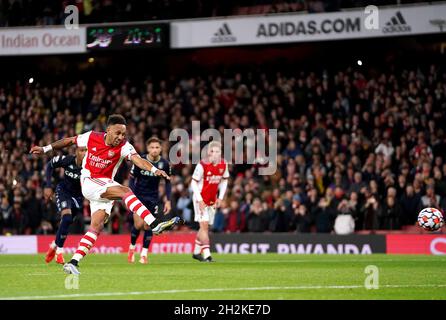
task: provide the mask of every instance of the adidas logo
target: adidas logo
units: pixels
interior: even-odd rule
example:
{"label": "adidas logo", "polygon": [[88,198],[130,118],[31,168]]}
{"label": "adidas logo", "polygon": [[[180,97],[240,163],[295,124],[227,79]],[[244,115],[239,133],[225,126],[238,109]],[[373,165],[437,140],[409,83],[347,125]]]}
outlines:
{"label": "adidas logo", "polygon": [[433,25],[435,25],[439,27],[440,32],[446,31],[446,20],[440,19],[433,19],[435,20],[430,20],[430,23]]}
{"label": "adidas logo", "polygon": [[94,148],[93,146],[92,151],[96,152],[97,150],[95,146]]}
{"label": "adidas logo", "polygon": [[227,23],[223,23],[222,28],[221,26],[215,34],[214,32],[214,37],[211,38],[211,42],[214,43],[234,42],[236,42],[237,38],[233,35]]}
{"label": "adidas logo", "polygon": [[405,32],[410,32],[411,28],[407,23],[400,11],[399,11],[389,20],[391,21],[387,22],[383,28],[383,33]]}

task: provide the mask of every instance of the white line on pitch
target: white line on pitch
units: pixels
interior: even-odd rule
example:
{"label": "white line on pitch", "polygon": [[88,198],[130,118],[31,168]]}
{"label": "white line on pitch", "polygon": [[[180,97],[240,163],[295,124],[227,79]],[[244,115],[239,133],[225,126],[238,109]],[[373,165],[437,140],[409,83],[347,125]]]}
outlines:
{"label": "white line on pitch", "polygon": [[[443,262],[445,259],[424,259],[420,260],[416,259],[408,259],[400,260],[396,259],[376,260],[349,259],[343,260],[344,259],[336,260],[323,260],[317,259],[313,260],[307,259],[309,260],[248,260],[250,261],[242,260],[225,260],[224,256],[220,256],[218,262],[228,265],[227,264],[239,263],[243,264],[272,263],[270,264],[279,263],[325,263],[338,262],[342,263],[359,262],[367,263],[372,261],[377,263],[396,262],[402,262],[400,261],[409,262]],[[0,264],[0,268],[19,267],[47,267],[47,264],[39,263],[33,264]],[[199,265],[199,263],[195,261],[172,261],[168,262],[162,261],[156,261],[156,257],[155,260],[152,264],[154,265],[183,264],[195,264]],[[101,265],[128,265],[125,259],[122,263],[118,262],[87,262],[88,266]]]}
{"label": "white line on pitch", "polygon": [[[237,288],[211,288],[175,290],[144,291],[128,292],[114,292],[92,293],[58,295],[34,296],[0,297],[0,300],[18,300],[23,299],[27,300],[34,299],[56,299],[71,298],[94,297],[109,297],[131,295],[130,296],[156,294],[167,294],[211,292],[243,291],[260,291],[283,290],[307,290],[330,289],[355,289],[364,288],[364,285],[347,285],[343,286],[339,285],[340,286],[297,286],[275,287],[259,287]],[[446,287],[446,284],[431,285],[428,284],[424,285],[381,285],[380,288],[410,288],[415,287],[419,288],[438,287]]]}

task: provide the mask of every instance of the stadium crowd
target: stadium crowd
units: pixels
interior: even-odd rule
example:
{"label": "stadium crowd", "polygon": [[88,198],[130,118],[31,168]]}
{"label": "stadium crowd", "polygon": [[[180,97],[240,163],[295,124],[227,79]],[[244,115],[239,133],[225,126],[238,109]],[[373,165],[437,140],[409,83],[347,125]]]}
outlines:
{"label": "stadium crowd", "polygon": [[345,0],[229,0],[222,1],[212,0],[165,0],[161,1],[149,0],[122,0],[118,1],[104,0],[67,0],[53,1],[31,0],[0,0],[0,27],[44,25],[53,25],[64,24],[66,14],[64,8],[69,5],[74,5],[79,9],[79,23],[90,23],[138,21],[209,17],[235,15],[266,14],[304,11],[310,13],[338,11],[344,8],[363,7],[370,5],[395,5],[422,2],[418,0],[363,0],[359,1]]}
{"label": "stadium crowd", "polygon": [[[222,209],[218,210],[213,228],[215,232],[331,232],[337,216],[352,215],[356,230],[396,229],[415,224],[419,208],[430,206],[446,209],[446,135],[442,126],[446,121],[446,72],[435,64],[426,69],[393,71],[377,74],[350,69],[333,72],[296,72],[220,74],[134,83],[128,79],[116,85],[105,81],[90,85],[82,81],[51,86],[37,83],[20,83],[0,88],[0,233],[39,234],[53,233],[58,222],[54,202],[43,198],[44,167],[50,156],[36,158],[27,153],[32,145],[44,145],[66,136],[73,136],[89,130],[103,130],[108,113],[121,113],[128,119],[128,137],[140,153],[144,152],[144,141],[154,134],[164,140],[163,153],[166,158],[169,150],[168,134],[175,128],[191,129],[192,120],[200,120],[201,130],[208,128],[225,129],[278,128],[278,153],[277,170],[274,175],[259,176],[257,165],[230,165],[231,179]],[[181,164],[173,167],[172,214],[179,214],[194,228],[190,184],[193,165]],[[119,202],[114,208],[108,230],[114,233],[128,232],[128,213]],[[82,232],[84,220],[88,222],[90,209],[86,205],[78,217],[78,231]],[[129,169],[125,167],[118,174],[118,181],[127,183]]]}

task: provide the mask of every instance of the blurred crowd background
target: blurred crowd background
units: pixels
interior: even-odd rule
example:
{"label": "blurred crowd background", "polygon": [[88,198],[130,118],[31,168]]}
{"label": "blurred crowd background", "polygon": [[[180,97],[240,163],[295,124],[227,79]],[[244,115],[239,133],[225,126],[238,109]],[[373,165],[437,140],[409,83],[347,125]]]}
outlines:
{"label": "blurred crowd background", "polygon": [[[167,49],[37,57],[1,57],[0,62],[0,212],[0,234],[50,234],[55,232],[59,219],[54,202],[43,198],[44,172],[50,154],[37,159],[28,153],[32,145],[45,145],[58,139],[92,130],[103,131],[108,114],[119,113],[128,119],[128,138],[141,154],[145,152],[144,142],[153,135],[163,140],[163,156],[167,158],[172,144],[167,137],[174,128],[183,128],[191,132],[192,121],[200,121],[201,129],[270,129],[278,129],[277,170],[274,175],[262,176],[258,174],[260,159],[255,164],[231,165],[229,187],[222,207],[217,211],[213,232],[373,232],[377,230],[410,230],[416,223],[418,211],[425,207],[446,208],[446,133],[443,128],[446,118],[446,67],[440,34],[429,36],[295,44],[255,47],[177,50]],[[362,1],[301,1],[245,0],[235,1],[172,0],[168,1],[59,1],[1,0],[0,5],[0,26],[41,25],[60,24],[63,20],[63,7],[69,4],[79,6],[82,22],[93,22],[185,18],[292,11],[320,12],[367,5]],[[172,215],[180,215],[187,221],[186,228],[194,228],[190,182],[194,165],[181,164],[173,167]],[[128,233],[131,222],[127,210],[118,201],[106,230],[112,233]],[[91,218],[87,201],[77,214],[71,232],[82,233]],[[129,165],[125,164],[116,176],[119,183],[128,184]],[[366,3],[380,5],[412,2],[381,0]],[[60,169],[54,176],[54,188],[64,174]],[[161,184],[161,197],[166,192]]]}
{"label": "blurred crowd background", "polygon": [[[200,120],[201,130],[212,128],[220,129],[273,128],[278,129],[278,169],[273,176],[258,176],[258,165],[230,165],[231,178],[224,204],[217,214],[213,230],[217,232],[331,232],[339,216],[352,215],[356,230],[396,230],[415,224],[419,208],[426,207],[446,208],[446,135],[442,126],[446,121],[446,71],[444,65],[431,64],[423,68],[392,70],[376,73],[367,69],[347,68],[328,72],[280,70],[273,72],[230,72],[201,74],[185,77],[167,77],[156,80],[132,81],[131,77],[106,81],[63,83],[50,86],[37,82],[18,81],[0,87],[0,229],[2,233],[53,233],[59,220],[54,203],[43,199],[42,191],[45,165],[50,157],[35,158],[27,153],[32,145],[44,145],[66,136],[73,136],[89,130],[103,130],[108,114],[121,113],[128,119],[128,137],[141,154],[145,151],[144,140],[154,135],[163,139],[163,154],[167,158],[170,145],[168,139],[170,131],[175,128],[191,129],[192,120]],[[173,214],[182,215],[190,228],[194,228],[190,183],[194,165],[178,165],[173,167]],[[128,214],[122,204],[117,204],[107,230],[113,233],[128,232]],[[89,219],[88,205],[78,215],[74,228],[80,232]],[[127,184],[129,167],[125,165],[118,174],[118,181]]]}

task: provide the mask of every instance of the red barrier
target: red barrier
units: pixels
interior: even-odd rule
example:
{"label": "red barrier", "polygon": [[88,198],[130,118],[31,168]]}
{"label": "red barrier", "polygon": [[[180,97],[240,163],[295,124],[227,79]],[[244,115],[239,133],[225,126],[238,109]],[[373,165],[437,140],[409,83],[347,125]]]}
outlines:
{"label": "red barrier", "polygon": [[446,254],[446,235],[429,235],[397,234],[386,234],[387,242],[387,254],[428,254],[441,255]]}
{"label": "red barrier", "polygon": [[[174,233],[170,234],[164,234],[153,237],[151,244],[149,248],[149,252],[154,253],[192,253],[195,239],[195,233],[187,233],[183,234]],[[100,235],[95,245],[90,252],[95,253],[109,254],[126,253],[130,242],[130,235]],[[82,236],[80,235],[69,235],[65,242],[64,249],[64,253],[74,253],[78,246],[80,240]],[[54,236],[37,236],[37,248],[39,253],[43,253],[46,252],[51,242],[54,240]],[[138,240],[136,247],[137,252],[141,251],[142,233]]]}
{"label": "red barrier", "polygon": [[[388,254],[433,254],[435,255],[446,254],[446,234],[387,234],[380,250],[373,250],[373,252],[385,252]],[[0,254],[13,254],[26,253],[33,254],[37,252],[42,253],[46,252],[50,243],[54,240],[54,236],[42,236],[0,236]],[[193,250],[195,237],[195,233],[169,233],[154,237],[149,250],[152,253],[185,253],[190,254]],[[126,253],[128,248],[130,237],[129,235],[108,235],[102,234],[90,252],[107,254],[120,253]],[[230,235],[222,234],[217,238],[212,238],[218,242],[219,247],[226,248],[229,242],[229,248],[237,246],[243,237],[248,244],[257,241],[263,245],[268,244],[272,249],[273,238],[281,236],[267,234],[259,235],[238,235],[234,234]],[[299,240],[300,245],[310,244],[324,236],[312,235],[304,235],[308,238],[305,240],[303,235],[298,236],[294,234],[282,234],[281,237],[285,237],[281,243],[294,243]],[[82,236],[80,235],[69,235],[65,244],[65,253],[74,253]],[[332,238],[336,243],[348,240],[345,236],[325,235]],[[136,250],[139,252],[141,248],[142,235],[137,244]],[[370,241],[366,236],[362,236],[364,240]],[[247,244],[239,244],[245,246]]]}

